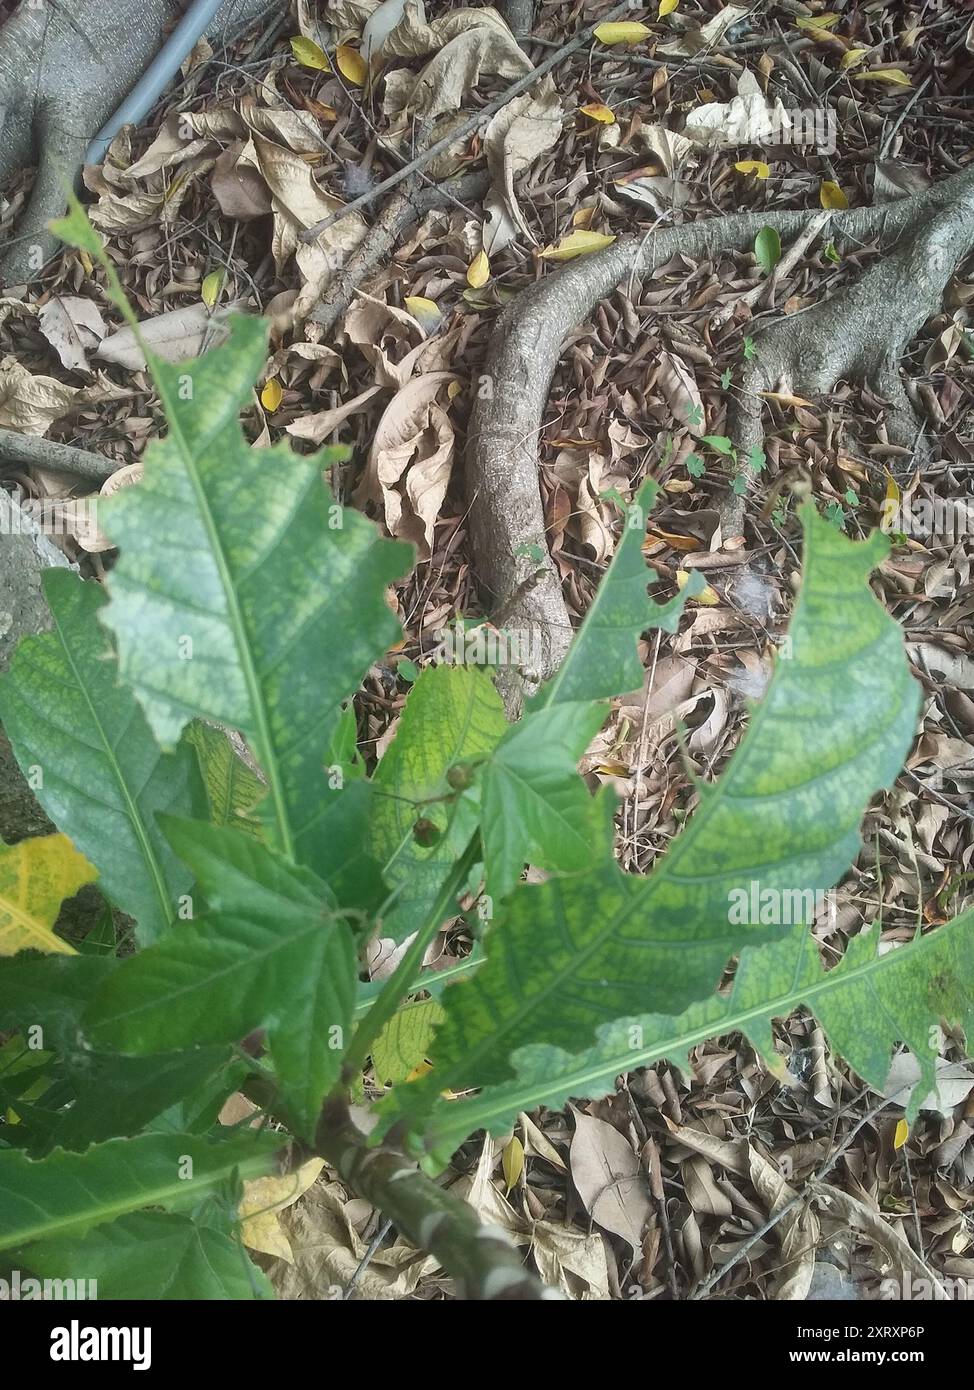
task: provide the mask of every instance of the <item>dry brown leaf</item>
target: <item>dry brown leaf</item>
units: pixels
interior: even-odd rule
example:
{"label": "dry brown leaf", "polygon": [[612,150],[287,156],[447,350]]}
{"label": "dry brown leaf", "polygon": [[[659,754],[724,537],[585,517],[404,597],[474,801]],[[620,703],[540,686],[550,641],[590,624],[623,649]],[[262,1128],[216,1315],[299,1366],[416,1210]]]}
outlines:
{"label": "dry brown leaf", "polygon": [[348,418],[364,409],[367,404],[382,388],[374,384],[357,396],[344,401],[336,407],[300,417],[286,426],[286,431],[294,437],[307,440],[319,445]]}
{"label": "dry brown leaf", "polygon": [[[199,356],[205,341],[212,346],[226,340],[228,330],[224,321],[228,313],[241,307],[239,302],[223,307],[214,314],[201,302],[144,320],[139,327],[140,335],[153,352],[168,362],[179,362]],[[126,327],[106,337],[93,354],[101,359],[135,371],[143,370],[146,365],[145,355],[132,328]]]}
{"label": "dry brown leaf", "polygon": [[673,353],[663,350],[659,357],[660,366],[657,382],[678,424],[687,427],[693,435],[699,437],[707,433],[703,400],[692,371],[682,359]]}
{"label": "dry brown leaf", "polygon": [[628,1140],[610,1124],[573,1109],[575,1128],[570,1151],[570,1166],[573,1183],[588,1213],[597,1224],[626,1240],[636,1254],[639,1250],[646,1221],[651,1209],[649,1195],[637,1156]]}
{"label": "dry brown leaf", "polygon": [[[493,192],[511,219],[532,242],[536,242],[525,220],[517,199],[514,182],[532,163],[556,144],[561,132],[563,116],[561,104],[553,79],[548,75],[539,85],[535,93],[516,97],[493,116],[484,132],[484,145]],[[496,233],[491,246],[497,246]]]}
{"label": "dry brown leaf", "polygon": [[272,201],[266,182],[254,164],[241,162],[240,157],[248,142],[238,141],[223,151],[217,159],[211,172],[210,183],[215,199],[224,215],[244,222],[271,212]]}
{"label": "dry brown leaf", "polygon": [[567,1298],[580,1301],[605,1300],[611,1298],[604,1238],[597,1232],[586,1234],[562,1225],[541,1221],[532,1227],[532,1252],[539,1275],[548,1288],[560,1290]]}
{"label": "dry brown leaf", "polygon": [[[807,1296],[815,1270],[815,1254],[821,1237],[818,1220],[807,1204],[800,1204],[783,1216],[773,1230],[780,1244],[780,1262],[776,1268],[774,1298],[784,1301],[804,1300]],[[777,1166],[752,1147],[747,1150],[751,1181],[766,1206],[769,1216],[774,1216],[796,1198],[796,1192],[788,1183]]]}
{"label": "dry brown leaf", "polygon": [[38,319],[41,332],[57,353],[65,369],[89,372],[86,352],[96,348],[109,331],[97,306],[91,299],[74,296],[55,296],[39,310]]}
{"label": "dry brown leaf", "polygon": [[0,426],[23,433],[43,436],[53,422],[69,411],[79,393],[79,388],[67,386],[51,377],[31,374],[12,355],[0,360]]}

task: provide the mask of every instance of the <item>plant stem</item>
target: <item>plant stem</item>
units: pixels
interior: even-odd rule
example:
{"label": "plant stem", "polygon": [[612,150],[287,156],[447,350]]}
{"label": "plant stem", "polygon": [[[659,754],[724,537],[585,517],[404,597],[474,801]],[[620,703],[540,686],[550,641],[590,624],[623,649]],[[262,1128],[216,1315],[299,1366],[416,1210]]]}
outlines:
{"label": "plant stem", "polygon": [[503,1230],[483,1226],[473,1208],[423,1174],[411,1159],[388,1143],[369,1149],[365,1135],[353,1124],[343,1099],[333,1098],[324,1105],[315,1141],[316,1152],[337,1170],[343,1181],[378,1208],[412,1244],[431,1253],[455,1280],[459,1298],[497,1301],[555,1299],[558,1293],[545,1289],[535,1275],[523,1265],[521,1253]]}
{"label": "plant stem", "polygon": [[[447,983],[470,972],[485,962],[486,956],[482,946],[477,945],[467,956],[457,960],[452,964],[436,971],[419,971],[403,992],[404,997],[421,990],[430,991],[438,984]],[[366,1014],[384,987],[383,981],[376,981],[360,985],[358,1001],[355,1006],[356,1015]]]}
{"label": "plant stem", "polygon": [[453,866],[436,899],[424,924],[416,933],[394,972],[387,981],[357,1029],[345,1058],[344,1069],[346,1077],[354,1077],[361,1072],[370,1053],[372,1044],[395,1013],[401,1001],[414,985],[413,981],[422,963],[427,948],[445,919],[449,916],[478,856],[480,838],[475,836]]}

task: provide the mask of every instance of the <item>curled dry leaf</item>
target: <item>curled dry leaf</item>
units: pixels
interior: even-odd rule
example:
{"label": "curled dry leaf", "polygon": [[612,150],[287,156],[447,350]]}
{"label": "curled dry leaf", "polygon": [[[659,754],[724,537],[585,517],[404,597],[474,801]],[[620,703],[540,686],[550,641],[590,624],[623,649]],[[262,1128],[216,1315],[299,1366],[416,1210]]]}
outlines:
{"label": "curled dry leaf", "polygon": [[339,405],[329,409],[307,415],[293,421],[285,427],[287,433],[296,438],[304,439],[319,445],[326,439],[349,417],[364,410],[369,402],[382,388],[378,385],[373,385],[357,396],[344,401]]}
{"label": "curled dry leaf", "polygon": [[226,148],[214,163],[210,183],[215,198],[224,215],[244,222],[271,212],[272,201],[266,182],[254,164],[242,162],[240,157],[248,143],[241,140]]}
{"label": "curled dry leaf", "polygon": [[706,103],[688,112],[685,123],[685,135],[695,143],[710,149],[721,149],[747,145],[764,145],[781,139],[780,133],[788,128],[788,115],[781,101],[769,102],[753,74],[746,70],[739,78],[737,92],[731,101]]}
{"label": "curled dry leaf", "polygon": [[55,296],[39,310],[38,319],[41,332],[57,353],[62,363],[68,370],[89,371],[86,353],[97,347],[108,331],[98,307],[92,300],[76,296]]}
{"label": "curled dry leaf", "polygon": [[101,530],[98,521],[99,502],[101,498],[109,497],[121,489],[140,482],[143,476],[143,465],[139,462],[123,466],[104,481],[98,494],[69,501],[63,505],[63,516],[67,532],[73,536],[79,546],[88,553],[99,553],[114,549],[113,544]]}
{"label": "curled dry leaf", "polygon": [[43,436],[53,422],[68,412],[79,393],[79,389],[65,385],[53,378],[42,375],[33,375],[11,356],[0,359],[0,427],[24,433]]}
{"label": "curled dry leaf", "polygon": [[539,1275],[549,1288],[559,1289],[566,1297],[577,1301],[607,1300],[611,1297],[605,1243],[598,1231],[587,1234],[562,1225],[541,1221],[532,1227],[532,1252]]}
{"label": "curled dry leaf", "polygon": [[387,527],[392,535],[416,542],[422,559],[430,558],[435,524],[450,481],[455,443],[454,432],[443,403],[449,400],[449,386],[458,379],[453,372],[439,371],[418,376],[402,387],[389,403],[377,426],[366,468],[354,498],[359,506],[367,500],[382,506]]}
{"label": "curled dry leaf", "polygon": [[[556,144],[561,132],[563,117],[562,107],[552,78],[548,76],[543,80],[534,94],[525,94],[512,100],[491,118],[484,135],[484,144],[493,193],[512,220],[530,240],[535,241],[526,223],[515,193],[515,181],[532,163]],[[615,120],[610,111],[607,119]]]}

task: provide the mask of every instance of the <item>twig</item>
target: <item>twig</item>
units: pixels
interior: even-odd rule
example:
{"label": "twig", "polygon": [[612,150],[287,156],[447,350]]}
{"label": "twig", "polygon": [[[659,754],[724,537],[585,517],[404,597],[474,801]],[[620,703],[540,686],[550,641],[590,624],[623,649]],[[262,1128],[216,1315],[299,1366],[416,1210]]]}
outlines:
{"label": "twig", "polygon": [[299,234],[302,242],[312,242],[323,232],[351,213],[375,201],[377,197],[395,187],[411,174],[423,168],[437,155],[446,151],[463,139],[479,130],[489,118],[558,65],[564,58],[585,45],[596,28],[629,12],[632,6],[627,2],[618,5],[584,29],[529,72],[508,87],[473,116],[449,134],[425,149],[414,159],[368,191]]}
{"label": "twig", "polygon": [[346,1288],[343,1297],[344,1301],[350,1299],[358,1283],[375,1253],[392,1228],[393,1222],[387,1219],[380,1226],[372,1238]]}
{"label": "twig", "polygon": [[[691,1300],[702,1300],[718,1282],[770,1231],[788,1214],[796,1210],[810,1199],[804,1190],[787,1202],[760,1227],[702,1284],[689,1295]],[[884,1097],[864,1115],[814,1175],[806,1183],[807,1188],[822,1181],[852,1144],[858,1133],[884,1109],[912,1087],[904,1085],[891,1097]]]}
{"label": "twig", "polygon": [[93,453],[37,436],[19,433],[0,427],[0,461],[29,466],[38,466],[70,474],[100,483],[117,471],[123,465],[120,461],[105,459]]}

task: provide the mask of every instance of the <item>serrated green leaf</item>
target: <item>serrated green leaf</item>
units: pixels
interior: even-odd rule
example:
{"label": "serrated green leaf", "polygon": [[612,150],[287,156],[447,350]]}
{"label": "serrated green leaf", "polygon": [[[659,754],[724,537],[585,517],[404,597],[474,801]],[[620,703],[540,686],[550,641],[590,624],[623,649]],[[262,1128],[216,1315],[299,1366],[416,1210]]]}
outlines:
{"label": "serrated green leaf", "polygon": [[267,777],[266,817],[272,839],[286,855],[320,872],[331,867],[323,821],[341,793],[329,793],[323,762],[341,703],[357,685],[371,663],[397,636],[399,626],[383,599],[385,587],[408,568],[410,547],[382,540],[366,518],[335,505],[322,478],[322,468],[344,454],[334,450],[303,458],[283,446],[251,450],[237,418],[265,364],[267,325],[258,319],[230,319],[230,340],[198,360],[176,364],[149,359],[169,427],[167,438],[148,446],[143,482],[110,498],[103,509],[103,527],[123,553],[109,580],[110,602],[102,617],[117,637],[121,676],[134,690],[160,743],[170,747],[194,715],[241,730]]}
{"label": "serrated green leaf", "polygon": [[880,954],[877,928],[852,939],[841,962],[827,973],[821,966],[814,937],[801,927],[779,942],[743,951],[730,996],[714,995],[675,1018],[654,1014],[622,1019],[599,1030],[599,1044],[578,1055],[547,1045],[527,1046],[515,1053],[516,1080],[487,1088],[469,1101],[437,1101],[423,1135],[428,1151],[447,1158],[471,1131],[483,1128],[494,1134],[506,1133],[519,1111],[543,1105],[558,1109],[571,1098],[592,1098],[611,1092],[619,1075],[667,1058],[685,1069],[689,1051],[711,1038],[742,1031],[776,1072],[783,1073],[784,1060],[775,1050],[771,1023],[805,1006],[821,1023],[833,1048],[870,1086],[882,1091],[894,1046],[905,1041],[919,1061],[922,1075],[910,1094],[897,1097],[911,1122],[924,1095],[934,1084],[938,1051],[933,1042],[940,1021],[974,1036],[974,910],[906,946]]}
{"label": "serrated green leaf", "polygon": [[404,1005],[392,1018],[372,1045],[372,1061],[376,1082],[381,1085],[403,1082],[415,1068],[421,1064],[427,1055],[435,1027],[443,1018],[443,1009],[434,999],[427,999]]}
{"label": "serrated green leaf", "polygon": [[296,868],[269,848],[234,831],[166,818],[163,825],[175,849],[193,870],[210,909],[201,921],[183,923],[156,945],[121,963],[99,991],[83,1024],[94,1045],[129,1053],[155,1053],[199,1044],[237,1041],[258,1027],[267,1027],[269,1048],[286,1106],[302,1136],[313,1133],[323,1097],[338,1078],[343,1050],[350,1035],[357,971],[354,940],[348,922],[336,916],[328,889],[307,870]]}
{"label": "serrated green leaf", "polygon": [[[467,796],[454,803],[447,773],[454,766],[474,763],[492,752],[508,729],[501,700],[487,671],[474,666],[444,665],[424,668],[409,693],[395,737],[378,766],[373,782],[373,806],[368,843],[369,853],[382,864],[384,878],[395,896],[390,911],[383,917],[382,934],[399,941],[419,928],[453,864],[465,849],[476,826],[477,809]],[[414,837],[414,827],[420,818],[430,821],[442,834],[433,844],[424,847]],[[429,800],[451,796],[451,800]]]}
{"label": "serrated green leaf", "polygon": [[133,693],[120,684],[108,637],[97,619],[108,601],[100,584],[86,583],[66,569],[50,569],[44,576],[44,589],[54,620],[54,630],[22,641],[0,686],[0,716],[24,775],[32,771],[31,783],[45,812],[99,870],[101,888],[120,909],[136,919],[141,942],[153,942],[174,919],[178,897],[191,887],[191,876],[172,851],[155,822],[156,811],[188,815],[202,811],[202,790],[190,750],[181,746],[171,755],[161,754]]}
{"label": "serrated green leaf", "polygon": [[686,600],[703,589],[702,577],[694,576],[687,588],[666,604],[658,606],[648,598],[648,586],[657,576],[646,564],[641,550],[646,535],[646,520],[658,496],[659,488],[652,480],[646,480],[626,513],[623,531],[611,563],[559,670],[526,704],[527,711],[548,708],[561,703],[579,703],[604,699],[641,687],[644,675],[637,644],[642,633],[654,627],[674,633]]}
{"label": "serrated green leaf", "polygon": [[40,1240],[79,1235],[89,1229],[146,1207],[182,1208],[191,1206],[235,1176],[256,1177],[271,1170],[285,1140],[284,1135],[247,1130],[216,1142],[191,1135],[151,1134],[94,1145],[81,1154],[58,1150],[42,1159],[32,1160],[16,1150],[0,1150],[0,1250]]}
{"label": "serrated green leaf", "polygon": [[743,947],[783,936],[789,922],[755,922],[732,911],[736,895],[755,882],[773,894],[817,894],[831,888],[859,850],[859,823],[871,795],[894,780],[913,735],[920,693],[905,661],[901,632],[872,594],[866,579],[889,547],[879,532],[860,545],[846,540],[806,505],[804,577],[784,656],[745,736],[717,785],[700,788],[701,806],[649,879],[622,873],[611,859],[584,875],[520,889],[488,936],[488,961],[463,988],[445,992],[446,1020],[435,1038],[432,1077],[394,1093],[389,1110],[418,1107],[444,1088],[483,1086],[510,1076],[510,1053],[538,1040],[569,1049],[613,1019],[654,1011],[679,1009],[711,992],[728,958]]}
{"label": "serrated green leaf", "polygon": [[148,1057],[132,1057],[98,1053],[81,1058],[76,1054],[67,1062],[74,1093],[73,1102],[53,1122],[49,1143],[59,1148],[75,1150],[116,1137],[135,1135],[165,1110],[229,1070],[231,1055],[227,1047],[200,1047]]}
{"label": "serrated green leaf", "polygon": [[484,766],[481,781],[481,822],[487,891],[496,901],[506,896],[520,877],[526,862],[548,871],[581,872],[595,858],[605,857],[611,850],[611,830],[577,771],[578,760],[605,719],[606,708],[598,704],[562,704],[529,713],[510,730]]}
{"label": "serrated green leaf", "polygon": [[212,1227],[204,1226],[180,1214],[148,1212],[128,1216],[94,1230],[81,1240],[68,1238],[39,1242],[16,1254],[19,1266],[42,1278],[63,1279],[73,1271],[84,1271],[84,1279],[96,1281],[99,1300],[235,1300],[274,1299],[274,1291],[266,1275],[250,1259],[239,1240]]}

